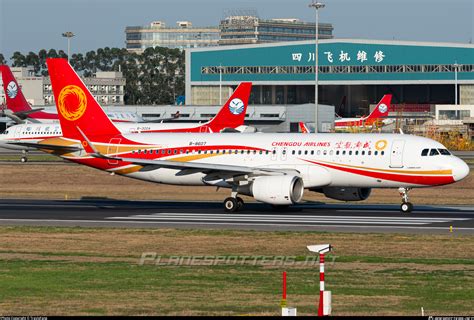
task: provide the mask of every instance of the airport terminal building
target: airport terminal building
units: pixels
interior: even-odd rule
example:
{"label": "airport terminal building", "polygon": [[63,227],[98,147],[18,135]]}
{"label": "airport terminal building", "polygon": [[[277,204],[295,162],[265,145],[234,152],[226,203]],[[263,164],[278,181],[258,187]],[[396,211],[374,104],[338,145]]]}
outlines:
{"label": "airport terminal building", "polygon": [[[367,114],[369,104],[374,104],[386,93],[393,93],[393,103],[434,105],[435,104],[454,104],[456,76],[458,87],[458,101],[462,104],[474,104],[474,45],[467,44],[339,39],[320,40],[319,55],[319,104],[335,105],[337,110],[344,116]],[[314,103],[315,61],[314,57],[315,41],[300,41],[263,44],[190,49],[186,50],[186,105],[219,105],[219,85],[221,85],[224,98],[242,81],[252,81],[254,85],[252,90],[251,105],[286,105]]]}

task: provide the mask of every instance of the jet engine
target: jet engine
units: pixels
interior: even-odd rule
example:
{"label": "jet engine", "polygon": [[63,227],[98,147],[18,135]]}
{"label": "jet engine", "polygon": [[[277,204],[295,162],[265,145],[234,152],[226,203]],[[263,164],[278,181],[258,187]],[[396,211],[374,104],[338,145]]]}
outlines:
{"label": "jet engine", "polygon": [[345,188],[337,187],[323,187],[322,191],[326,197],[333,199],[344,201],[361,201],[366,199],[370,196],[371,192],[371,188],[363,188],[349,187]]}
{"label": "jet engine", "polygon": [[261,176],[256,178],[249,186],[249,188],[239,188],[238,193],[245,194],[253,197],[258,201],[275,205],[290,205],[301,201],[304,191],[304,186],[302,178],[294,175],[282,175],[280,176]]}

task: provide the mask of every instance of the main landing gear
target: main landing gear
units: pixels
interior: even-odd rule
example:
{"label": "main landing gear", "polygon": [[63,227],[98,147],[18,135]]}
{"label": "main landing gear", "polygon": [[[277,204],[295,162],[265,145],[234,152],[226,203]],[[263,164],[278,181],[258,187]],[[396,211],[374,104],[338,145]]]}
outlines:
{"label": "main landing gear", "polygon": [[231,197],[229,197],[224,200],[224,205],[226,213],[227,212],[234,212],[238,211],[243,207],[244,203],[243,199],[237,196],[237,192],[233,191],[232,192]]}
{"label": "main landing gear", "polygon": [[402,203],[400,207],[400,210],[405,213],[409,213],[412,211],[413,207],[412,203],[409,202],[408,194],[411,189],[410,188],[406,188],[400,187],[398,190],[402,198]]}

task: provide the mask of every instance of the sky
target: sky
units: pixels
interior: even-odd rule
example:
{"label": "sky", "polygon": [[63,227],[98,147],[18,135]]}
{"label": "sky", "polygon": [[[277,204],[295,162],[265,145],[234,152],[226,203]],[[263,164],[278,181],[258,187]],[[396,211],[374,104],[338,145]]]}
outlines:
{"label": "sky", "polygon": [[[71,53],[85,52],[105,47],[125,47],[125,26],[147,25],[152,21],[160,20],[166,22],[167,26],[175,26],[177,21],[191,21],[194,26],[217,26],[226,13],[233,10],[255,10],[261,18],[298,18],[304,21],[315,21],[315,11],[307,6],[312,0],[144,0],[0,0],[0,51],[8,60],[16,50],[25,54],[30,51],[37,52],[43,48],[67,51],[67,40],[60,35],[66,31],[73,31],[76,35],[71,41]],[[339,38],[349,38],[383,40],[395,40],[472,43],[474,34],[474,0],[319,0],[327,5],[320,12],[320,22],[332,23],[334,27],[334,37]]]}

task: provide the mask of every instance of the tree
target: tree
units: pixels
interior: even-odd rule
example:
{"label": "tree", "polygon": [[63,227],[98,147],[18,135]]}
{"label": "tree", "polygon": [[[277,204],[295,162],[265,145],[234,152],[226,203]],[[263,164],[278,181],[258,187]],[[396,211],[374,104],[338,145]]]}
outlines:
{"label": "tree", "polygon": [[[141,54],[129,52],[124,48],[112,48],[106,47],[85,53],[71,54],[70,61],[73,68],[84,77],[91,77],[98,71],[121,71],[126,80],[124,91],[124,99],[126,104],[151,104],[155,105],[162,104],[173,104],[177,96],[184,94],[184,52],[180,50],[161,47],[148,48]],[[15,52],[12,57],[13,65],[19,67],[33,66],[36,75],[48,76],[46,58],[67,58],[66,53],[62,50],[57,51],[53,49],[41,49],[38,53],[30,52],[25,56],[19,52]],[[0,63],[5,60],[0,53]]]}
{"label": "tree", "polygon": [[0,54],[0,66],[2,64],[6,64],[7,62],[5,59],[3,54],[1,52]]}

